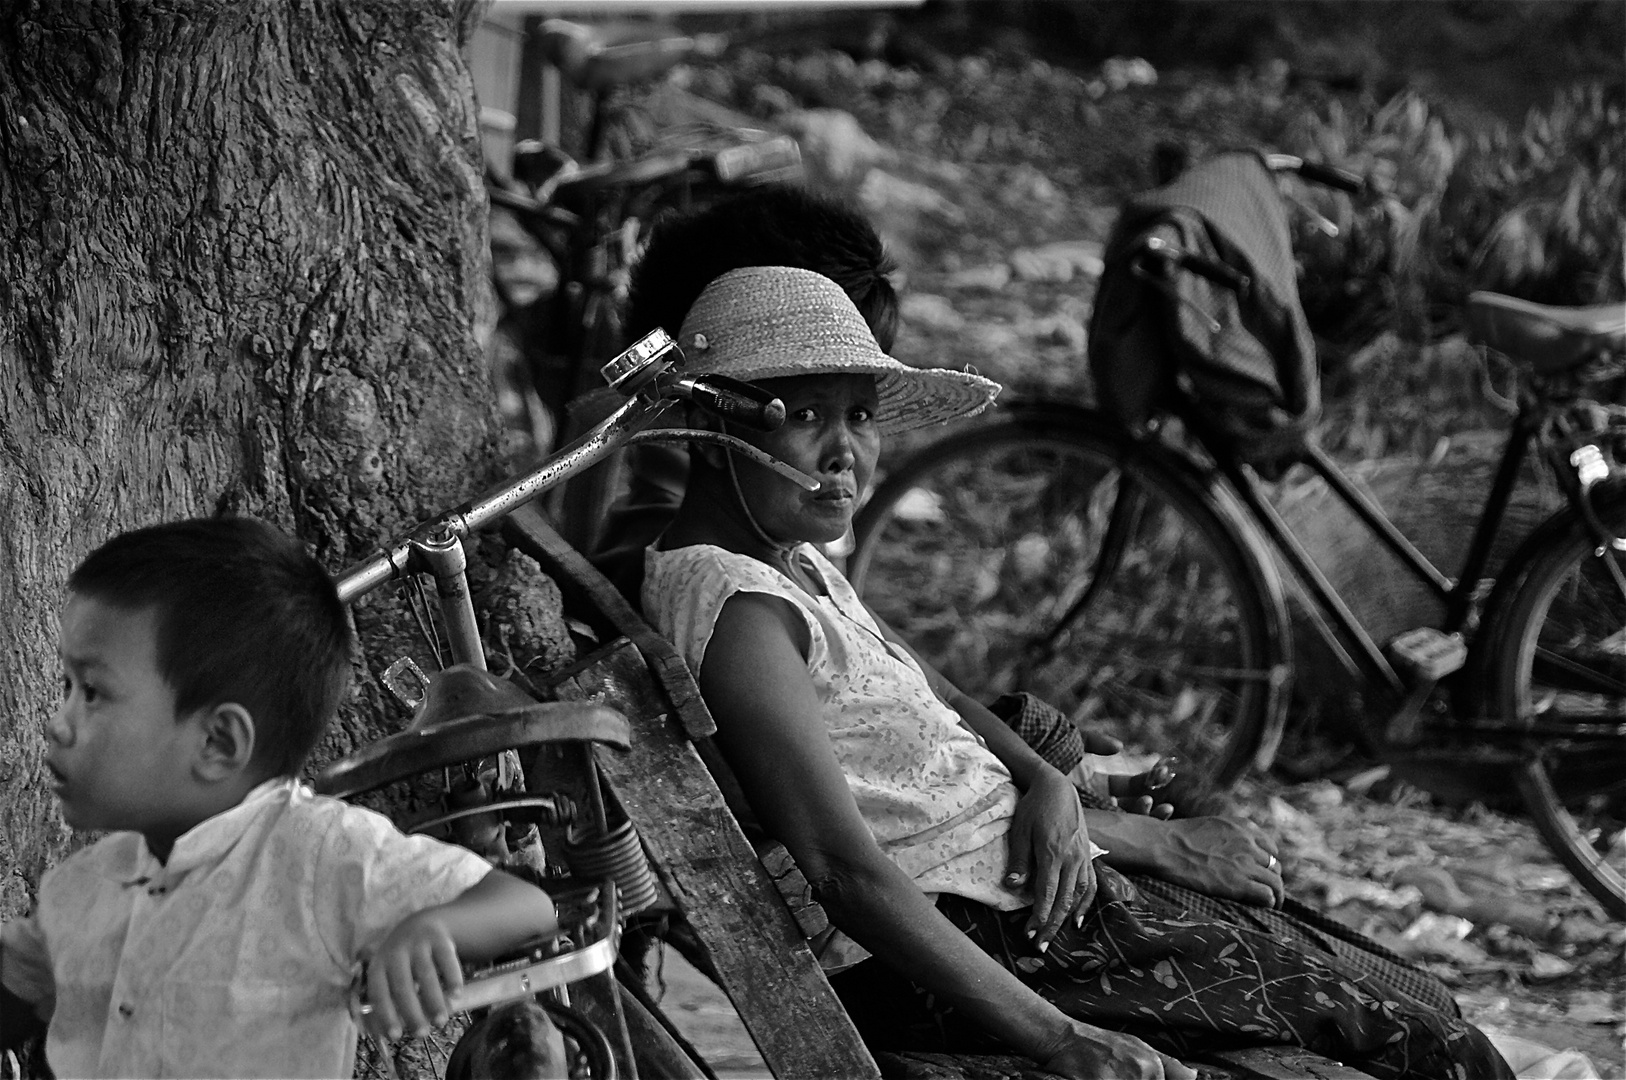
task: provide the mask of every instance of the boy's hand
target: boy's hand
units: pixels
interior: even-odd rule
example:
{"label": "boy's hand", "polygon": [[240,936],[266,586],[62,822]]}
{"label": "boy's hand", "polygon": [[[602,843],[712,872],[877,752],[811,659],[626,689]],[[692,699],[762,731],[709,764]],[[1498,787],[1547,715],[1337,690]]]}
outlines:
{"label": "boy's hand", "polygon": [[403,919],[377,948],[367,966],[367,992],[371,1011],[364,1021],[370,1033],[394,1039],[406,1034],[421,1037],[450,1019],[446,995],[462,987],[463,979],[458,950],[440,908],[427,908]]}

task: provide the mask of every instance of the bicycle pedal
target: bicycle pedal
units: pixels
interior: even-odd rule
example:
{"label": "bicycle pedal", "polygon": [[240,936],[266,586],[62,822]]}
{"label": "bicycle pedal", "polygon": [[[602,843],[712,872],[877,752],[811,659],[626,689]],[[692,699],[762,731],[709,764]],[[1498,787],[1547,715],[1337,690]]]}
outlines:
{"label": "bicycle pedal", "polygon": [[1433,683],[1461,669],[1467,659],[1467,648],[1461,635],[1454,633],[1447,634],[1433,627],[1419,627],[1399,635],[1389,643],[1388,650],[1391,661],[1399,672],[1413,683]]}

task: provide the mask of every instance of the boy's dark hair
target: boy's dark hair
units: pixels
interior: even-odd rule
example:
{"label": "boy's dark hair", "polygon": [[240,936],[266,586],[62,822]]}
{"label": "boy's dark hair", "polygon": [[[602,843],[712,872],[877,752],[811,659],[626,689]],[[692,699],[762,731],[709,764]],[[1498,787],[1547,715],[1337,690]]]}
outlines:
{"label": "boy's dark hair", "polygon": [[626,327],[633,340],[660,326],[675,336],[687,312],[706,285],[726,272],[746,267],[779,265],[814,271],[834,280],[852,299],[883,350],[890,351],[898,325],[897,295],[888,276],[895,268],[871,222],[848,205],[798,187],[771,184],[756,187],[695,212],[665,217],[654,223],[646,251],[632,270]]}
{"label": "boy's dark hair", "polygon": [[252,764],[274,776],[297,775],[348,688],[354,639],[349,620],[331,578],[299,542],[264,521],[245,517],[181,520],[130,531],[111,538],[85,558],[68,578],[69,591],[125,610],[153,609],[157,626],[156,656],[159,672],[175,693],[178,715],[230,701],[245,707],[255,720],[256,742]]}

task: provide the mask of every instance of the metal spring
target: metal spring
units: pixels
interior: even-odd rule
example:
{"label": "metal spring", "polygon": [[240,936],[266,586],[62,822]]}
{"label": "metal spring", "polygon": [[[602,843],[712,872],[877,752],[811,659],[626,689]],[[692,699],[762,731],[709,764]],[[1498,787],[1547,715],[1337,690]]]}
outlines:
{"label": "metal spring", "polygon": [[626,820],[605,834],[592,824],[575,825],[567,831],[565,845],[566,858],[573,876],[584,879],[610,877],[616,882],[622,915],[634,914],[652,905],[658,897],[655,877],[631,821]]}

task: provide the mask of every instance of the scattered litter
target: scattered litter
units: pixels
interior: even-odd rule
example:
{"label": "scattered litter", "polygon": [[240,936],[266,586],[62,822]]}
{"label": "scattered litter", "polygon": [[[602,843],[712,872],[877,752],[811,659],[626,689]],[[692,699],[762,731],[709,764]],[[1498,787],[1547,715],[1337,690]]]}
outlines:
{"label": "scattered litter", "polygon": [[1590,945],[1603,942],[1611,936],[1611,927],[1596,918],[1585,915],[1570,915],[1559,920],[1551,935],[1552,940],[1559,943],[1578,945]]}
{"label": "scattered litter", "polygon": [[1499,1032],[1487,1032],[1487,1036],[1520,1080],[1600,1080],[1600,1074],[1594,1064],[1585,1054],[1573,1049],[1559,1050],[1528,1039]]}
{"label": "scattered litter", "polygon": [[1328,781],[1322,781],[1305,785],[1304,797],[1313,810],[1324,811],[1335,809],[1343,804],[1344,792],[1336,785]]}
{"label": "scattered litter", "polygon": [[1282,848],[1292,852],[1296,859],[1333,860],[1337,858],[1328,847],[1324,832],[1312,816],[1296,808],[1278,796],[1271,796],[1268,805],[1269,825],[1275,833]]}
{"label": "scattered litter", "polygon": [[1416,959],[1436,958],[1448,960],[1461,968],[1478,969],[1496,966],[1484,949],[1475,943],[1465,940],[1474,927],[1469,920],[1454,916],[1425,912],[1399,935],[1384,942],[1400,954]]}
{"label": "scattered litter", "polygon": [[1410,866],[1398,871],[1394,881],[1413,886],[1419,890],[1426,905],[1435,911],[1466,918],[1476,923],[1494,923],[1504,925],[1535,939],[1546,940],[1552,937],[1559,923],[1543,906],[1509,896],[1485,892],[1480,882],[1465,876],[1474,892],[1466,892],[1446,869],[1438,866]]}
{"label": "scattered litter", "polygon": [[1375,784],[1389,777],[1391,770],[1389,765],[1379,765],[1355,774],[1345,781],[1344,786],[1347,791],[1354,794],[1364,795],[1368,793]]}
{"label": "scattered litter", "polygon": [[1325,903],[1328,908],[1337,908],[1351,901],[1357,901],[1392,910],[1403,910],[1413,906],[1425,899],[1417,888],[1406,884],[1395,890],[1364,879],[1329,877],[1325,883]]}
{"label": "scattered litter", "polygon": [[1402,937],[1407,940],[1418,941],[1430,941],[1463,940],[1473,930],[1473,923],[1462,917],[1424,913],[1404,931]]}
{"label": "scattered litter", "polygon": [[1555,891],[1567,889],[1573,884],[1573,879],[1564,868],[1553,866],[1528,866],[1521,869],[1517,875],[1518,883],[1521,888],[1532,891]]}
{"label": "scattered litter", "polygon": [[1575,964],[1552,954],[1538,951],[1533,955],[1528,975],[1533,979],[1541,980],[1558,978],[1572,973],[1577,969]]}
{"label": "scattered litter", "polygon": [[1601,991],[1578,991],[1571,994],[1566,1010],[1567,1017],[1582,1023],[1605,1025],[1626,1022],[1626,1003],[1617,995]]}

